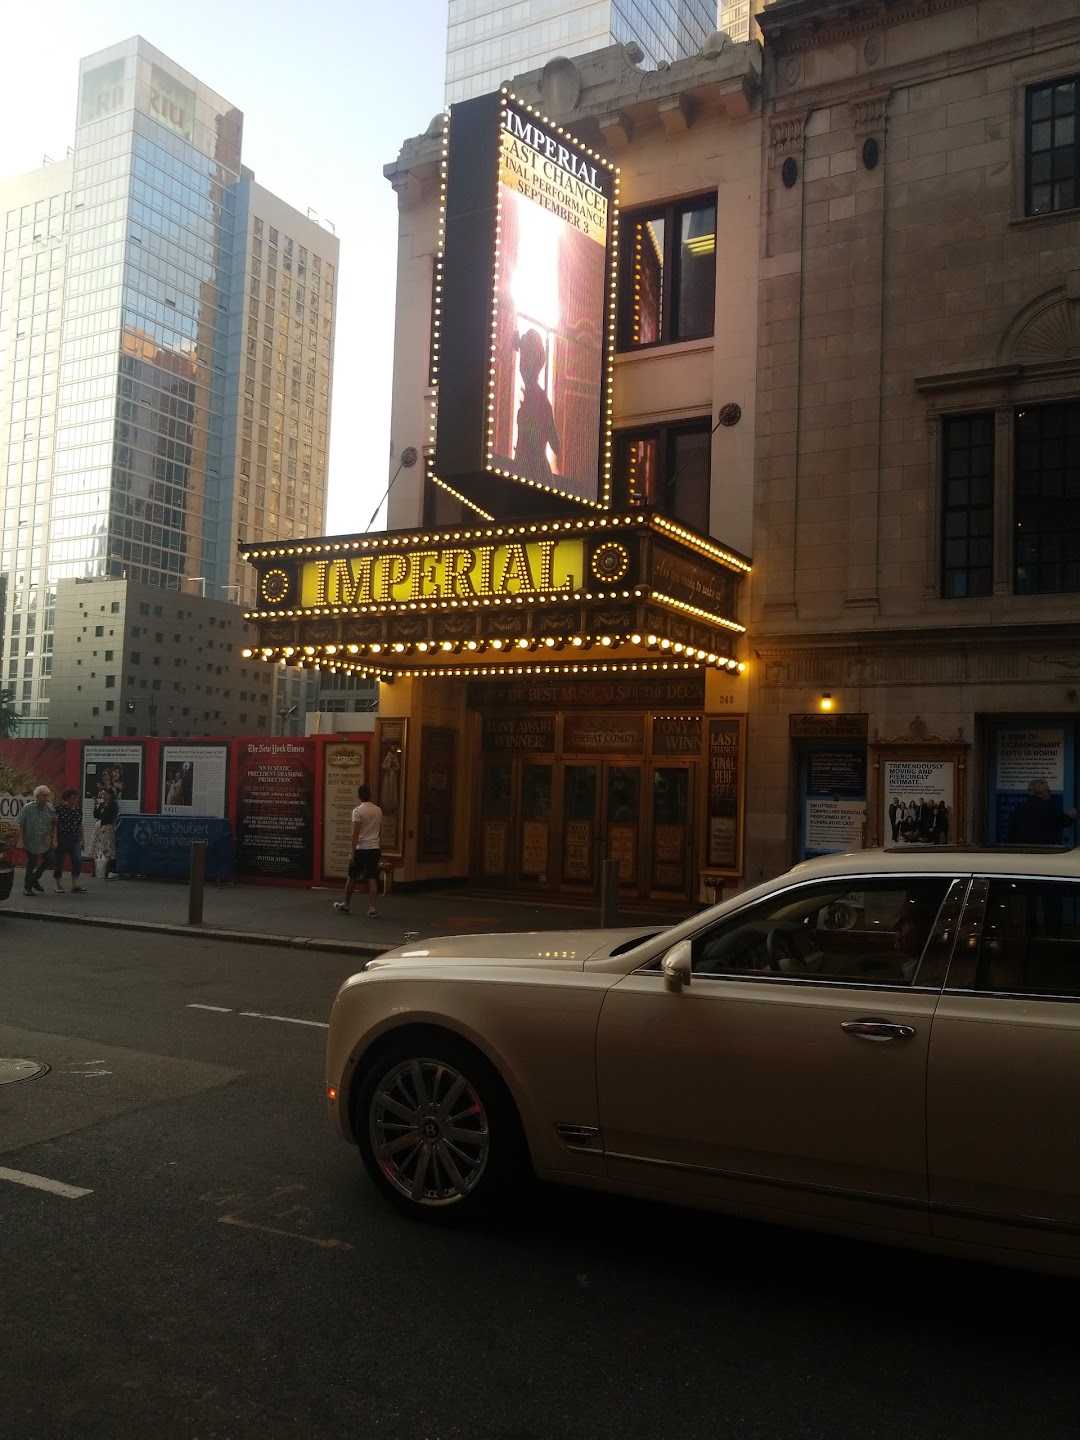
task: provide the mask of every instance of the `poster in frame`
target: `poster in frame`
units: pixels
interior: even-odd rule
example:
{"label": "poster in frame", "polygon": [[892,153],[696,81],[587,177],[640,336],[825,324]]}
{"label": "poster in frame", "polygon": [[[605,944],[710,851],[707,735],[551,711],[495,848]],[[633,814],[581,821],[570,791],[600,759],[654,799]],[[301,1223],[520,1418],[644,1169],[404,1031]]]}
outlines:
{"label": "poster in frame", "polygon": [[706,722],[705,817],[704,871],[711,878],[740,876],[743,868],[743,833],[745,778],[745,714],[721,717],[708,717]]}
{"label": "poster in frame", "polygon": [[910,739],[878,741],[871,745],[871,798],[868,820],[868,845],[897,851],[914,845],[965,844],[968,840],[966,816],[968,745],[938,737],[917,735]]}
{"label": "poster in frame", "polygon": [[407,751],[408,719],[404,717],[381,717],[377,720],[375,769],[370,782],[375,800],[383,811],[380,847],[383,857],[398,858],[404,855],[405,786]]}

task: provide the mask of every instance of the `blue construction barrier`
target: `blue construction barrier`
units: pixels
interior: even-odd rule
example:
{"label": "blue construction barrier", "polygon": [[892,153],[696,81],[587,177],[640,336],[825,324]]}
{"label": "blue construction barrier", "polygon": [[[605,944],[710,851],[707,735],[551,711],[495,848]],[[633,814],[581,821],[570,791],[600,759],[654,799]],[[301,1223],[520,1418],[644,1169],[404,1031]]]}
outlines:
{"label": "blue construction barrier", "polygon": [[230,821],[218,817],[135,814],[120,814],[116,830],[116,867],[119,874],[139,875],[154,878],[189,879],[191,845],[197,841],[206,841],[206,877],[219,880],[232,878],[234,863],[233,831]]}

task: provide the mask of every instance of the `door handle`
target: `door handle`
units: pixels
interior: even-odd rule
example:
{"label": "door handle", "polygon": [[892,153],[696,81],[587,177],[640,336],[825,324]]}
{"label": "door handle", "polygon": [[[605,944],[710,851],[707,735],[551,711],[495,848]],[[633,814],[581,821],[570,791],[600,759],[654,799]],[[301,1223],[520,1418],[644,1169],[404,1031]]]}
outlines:
{"label": "door handle", "polygon": [[916,1030],[913,1026],[871,1018],[842,1022],[841,1029],[847,1033],[863,1039],[880,1042],[897,1039],[907,1039],[915,1036]]}

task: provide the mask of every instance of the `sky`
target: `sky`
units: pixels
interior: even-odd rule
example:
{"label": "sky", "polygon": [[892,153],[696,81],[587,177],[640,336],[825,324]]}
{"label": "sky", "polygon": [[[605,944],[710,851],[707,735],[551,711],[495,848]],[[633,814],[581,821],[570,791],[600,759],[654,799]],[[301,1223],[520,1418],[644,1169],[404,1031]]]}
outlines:
{"label": "sky", "polygon": [[[59,160],[73,141],[79,59],[138,33],[244,113],[243,159],[259,182],[298,209],[332,221],[341,245],[329,473],[328,534],[364,531],[389,482],[391,370],[396,259],[397,200],[381,169],[396,158],[403,139],[423,132],[443,104],[447,0],[188,0],[182,5],[155,0],[33,0],[4,7],[3,83],[0,87],[0,177],[9,178],[41,166],[45,154]],[[383,507],[374,528],[385,524]]]}

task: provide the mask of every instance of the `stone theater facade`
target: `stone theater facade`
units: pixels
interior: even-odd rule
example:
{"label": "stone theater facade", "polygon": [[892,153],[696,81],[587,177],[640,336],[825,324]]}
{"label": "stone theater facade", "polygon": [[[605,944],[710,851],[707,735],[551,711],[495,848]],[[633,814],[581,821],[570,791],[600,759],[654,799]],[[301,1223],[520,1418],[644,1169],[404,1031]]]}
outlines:
{"label": "stone theater facade", "polygon": [[805,855],[866,844],[1007,840],[1010,812],[1038,775],[1070,806],[1076,797],[1080,563],[1080,303],[1077,106],[1080,83],[1080,0],[1045,0],[1038,22],[992,0],[778,0],[760,16],[765,48],[716,37],[696,57],[644,74],[616,47],[519,77],[501,95],[468,102],[408,143],[387,172],[400,200],[389,532],[247,548],[258,575],[259,652],[266,661],[362,672],[381,681],[374,789],[387,814],[384,847],[406,882],[466,876],[479,884],[592,896],[605,859],[617,859],[623,896],[691,902],[779,871]]}

